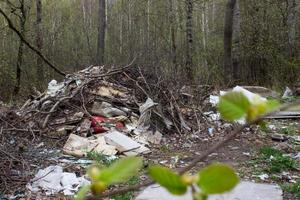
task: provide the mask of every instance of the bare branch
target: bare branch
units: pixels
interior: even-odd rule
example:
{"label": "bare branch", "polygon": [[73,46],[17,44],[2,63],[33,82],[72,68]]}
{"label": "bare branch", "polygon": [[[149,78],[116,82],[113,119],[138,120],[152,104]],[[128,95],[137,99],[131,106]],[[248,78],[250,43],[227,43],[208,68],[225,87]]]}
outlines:
{"label": "bare branch", "polygon": [[47,64],[50,65],[48,66],[54,70],[54,71],[63,76],[67,75],[66,74],[60,70],[47,59],[37,48],[30,44],[16,28],[13,24],[12,22],[2,9],[0,7],[0,12],[6,20],[8,24],[9,27],[17,34],[24,44],[25,44],[33,51],[39,56],[40,56],[43,61]]}

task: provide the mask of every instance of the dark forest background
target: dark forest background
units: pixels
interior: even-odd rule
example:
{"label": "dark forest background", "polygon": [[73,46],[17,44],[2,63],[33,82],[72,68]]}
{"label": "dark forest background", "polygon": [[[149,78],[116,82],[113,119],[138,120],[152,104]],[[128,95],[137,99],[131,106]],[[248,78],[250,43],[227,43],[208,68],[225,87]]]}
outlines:
{"label": "dark forest background", "polygon": [[[70,73],[92,65],[123,66],[129,63],[136,57],[135,64],[154,76],[159,76],[163,79],[175,80],[180,84],[209,84],[223,86],[238,84],[249,85],[259,85],[278,89],[287,85],[292,87],[299,83],[300,62],[299,51],[300,40],[299,21],[299,0],[143,0],[0,0],[0,100],[9,101],[28,94],[35,90],[44,90],[51,79],[60,79],[64,78],[53,69],[53,66],[63,72]],[[49,61],[52,68],[39,56],[38,51]],[[26,42],[32,46],[37,52],[29,48]]]}

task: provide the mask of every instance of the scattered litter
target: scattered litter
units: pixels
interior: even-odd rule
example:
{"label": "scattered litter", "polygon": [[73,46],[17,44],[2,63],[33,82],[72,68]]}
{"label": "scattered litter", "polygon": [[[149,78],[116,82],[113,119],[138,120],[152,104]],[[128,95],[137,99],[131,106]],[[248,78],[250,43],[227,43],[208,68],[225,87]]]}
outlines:
{"label": "scattered litter", "polygon": [[250,156],[250,153],[248,152],[243,152],[242,154],[246,156]]}
{"label": "scattered litter", "polygon": [[208,117],[211,121],[219,121],[220,119],[220,113],[215,113],[212,111],[208,112],[204,112],[203,114]]}
{"label": "scattered litter", "polygon": [[286,87],[284,93],[282,97],[282,99],[288,99],[292,97],[293,95],[293,94],[292,90],[288,87]]}
{"label": "scattered litter", "polygon": [[63,148],[64,153],[75,156],[82,157],[86,156],[87,152],[94,151],[100,153],[104,155],[115,155],[117,152],[115,147],[107,144],[102,136],[96,137],[96,139],[86,138],[73,134],[71,134],[68,139]]}
{"label": "scattered litter", "polygon": [[272,140],[280,142],[283,142],[289,139],[284,135],[282,134],[274,134],[272,135],[271,136]]}
{"label": "scattered litter", "polygon": [[300,161],[300,152],[298,152],[293,158],[299,161]]}
{"label": "scattered litter", "polygon": [[208,133],[211,138],[214,134],[214,129],[215,128],[212,127],[208,128]]}
{"label": "scattered litter", "polygon": [[106,102],[103,102],[101,103],[97,101],[95,101],[91,110],[91,113],[95,115],[107,117],[110,118],[108,117],[122,116],[126,116],[126,112],[122,111],[126,108],[123,108],[123,110],[113,107],[112,105]]}
{"label": "scattered litter", "polygon": [[94,133],[103,133],[109,130],[114,127],[114,128],[118,129],[122,129],[124,128],[124,124],[121,122],[116,121],[112,118],[108,118],[100,116],[94,116],[93,118],[92,116],[91,126],[93,127]]}
{"label": "scattered litter", "polygon": [[248,90],[253,93],[258,94],[263,97],[267,98],[268,97],[276,98],[280,98],[280,96],[277,92],[267,88],[259,86],[240,86],[242,87],[247,90]]}
{"label": "scattered litter", "polygon": [[276,126],[271,124],[267,126],[270,130],[276,130]]}
{"label": "scattered litter", "polygon": [[[237,86],[233,88],[232,91],[236,92],[240,92],[244,94],[248,99],[251,103],[256,104],[263,101],[266,101],[267,99],[255,93],[253,93],[246,89],[240,86]],[[210,95],[209,100],[209,101],[212,105],[213,106],[217,106],[217,105],[219,102],[219,96]],[[219,120],[220,118],[220,114],[218,113],[213,113],[207,112],[203,114],[210,116],[209,117],[214,121]],[[240,124],[245,124],[245,120],[244,117],[235,121]],[[224,95],[229,91],[220,91],[220,96]]]}
{"label": "scattered litter", "polygon": [[244,87],[237,86],[235,87],[234,87],[232,91],[236,92],[240,92],[244,94],[248,99],[250,102],[255,104],[262,101],[266,101],[267,99],[255,93],[250,92],[250,91],[243,88]]}
{"label": "scattered litter", "polygon": [[300,142],[300,135],[293,135],[295,136],[290,136],[291,139],[297,142]]}
{"label": "scattered litter", "polygon": [[104,136],[105,140],[107,143],[108,144],[116,147],[116,149],[120,152],[124,152],[136,149],[137,149],[142,146],[141,145],[133,140],[127,136],[120,132],[115,130],[116,131],[111,131],[109,132]]}
{"label": "scattered litter", "polygon": [[52,97],[56,96],[59,92],[62,92],[64,87],[64,83],[63,82],[61,83],[57,83],[57,81],[55,80],[51,80],[48,85],[47,95],[48,95]]}
{"label": "scattered litter", "polygon": [[35,193],[39,191],[44,191],[47,196],[62,192],[66,195],[74,195],[78,190],[82,186],[90,184],[90,182],[83,177],[77,177],[75,173],[63,172],[63,168],[60,166],[50,166],[46,168],[38,171],[38,172],[32,180],[27,184],[27,188],[31,191]]}
{"label": "scattered litter", "polygon": [[214,95],[210,95],[209,98],[209,103],[213,106],[215,107],[215,105],[216,107],[219,102],[219,96]]}
{"label": "scattered litter", "polygon": [[263,174],[259,175],[254,175],[254,177],[258,177],[259,179],[264,181],[265,180],[269,178],[269,175],[267,174]]}
{"label": "scattered litter", "polygon": [[145,103],[140,106],[139,109],[139,110],[141,114],[139,119],[137,123],[137,130],[134,132],[138,132],[143,131],[149,129],[150,125],[151,111],[153,107],[157,105],[157,103],[154,103],[152,99],[150,98],[148,98]]}
{"label": "scattered litter", "polygon": [[142,144],[139,148],[131,150],[131,151],[124,152],[123,151],[124,155],[128,156],[132,156],[143,155],[151,153],[151,150],[145,146],[143,145]]}

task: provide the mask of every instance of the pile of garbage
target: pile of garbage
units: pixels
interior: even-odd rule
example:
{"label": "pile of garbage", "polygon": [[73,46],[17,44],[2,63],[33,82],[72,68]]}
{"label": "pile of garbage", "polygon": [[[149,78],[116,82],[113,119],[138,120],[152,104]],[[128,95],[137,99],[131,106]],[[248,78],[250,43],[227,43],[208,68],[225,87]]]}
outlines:
{"label": "pile of garbage", "polygon": [[[143,98],[137,97],[133,90],[126,87],[119,83],[107,81],[116,71],[105,72],[102,66],[93,66],[68,76],[61,82],[54,80],[50,81],[48,85],[48,89],[43,93],[36,97],[28,100],[16,114],[31,127],[27,127],[33,130],[39,130],[54,137],[62,137],[69,136],[63,148],[65,154],[81,157],[92,151],[111,156],[117,154],[122,154],[128,156],[141,154],[145,154],[150,152],[149,146],[160,144],[163,135],[160,131],[172,129],[173,122],[164,116],[163,112],[156,109],[157,104],[149,97],[143,95]],[[139,99],[145,99],[144,102],[139,102]]]}

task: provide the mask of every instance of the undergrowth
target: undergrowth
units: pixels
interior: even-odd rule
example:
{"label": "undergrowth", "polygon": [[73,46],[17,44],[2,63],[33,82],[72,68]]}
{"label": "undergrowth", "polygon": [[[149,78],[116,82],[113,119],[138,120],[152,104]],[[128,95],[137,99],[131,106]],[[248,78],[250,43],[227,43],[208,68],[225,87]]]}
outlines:
{"label": "undergrowth", "polygon": [[291,193],[297,197],[300,198],[300,179],[298,179],[296,183],[290,184],[286,184],[281,187],[286,191],[290,192]]}
{"label": "undergrowth", "polygon": [[297,165],[293,159],[287,156],[283,155],[284,154],[280,151],[270,147],[262,147],[259,151],[260,158],[258,159],[260,160],[266,165],[265,170],[266,171],[270,173],[277,173],[281,172],[285,170],[292,170],[297,169]]}

